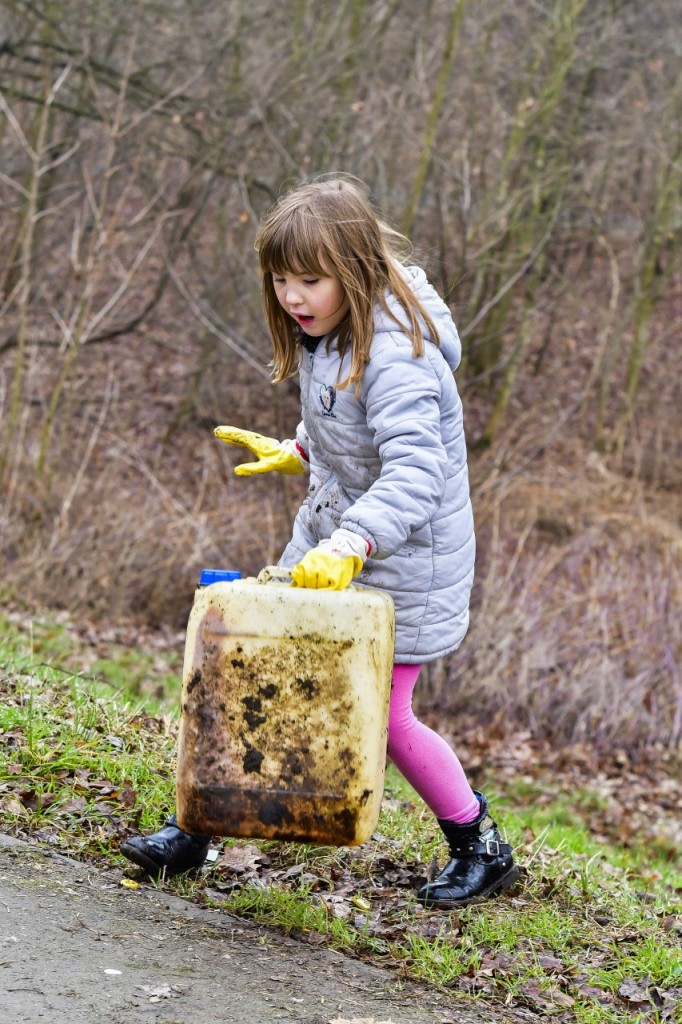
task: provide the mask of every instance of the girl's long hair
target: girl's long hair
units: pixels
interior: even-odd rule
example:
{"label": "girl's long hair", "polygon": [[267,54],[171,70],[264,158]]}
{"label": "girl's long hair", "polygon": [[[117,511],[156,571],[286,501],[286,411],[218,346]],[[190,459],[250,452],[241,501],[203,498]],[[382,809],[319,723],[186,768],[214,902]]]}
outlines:
{"label": "girl's long hair", "polygon": [[[299,326],[280,304],[275,293],[273,275],[288,274],[337,277],[349,302],[349,311],[334,333],[342,361],[350,348],[350,371],[338,387],[359,386],[375,332],[375,303],[379,304],[411,339],[415,358],[423,354],[425,330],[435,344],[441,343],[434,323],[402,275],[398,258],[407,240],[380,221],[360,185],[346,178],[333,177],[299,185],[281,197],[263,220],[255,243],[263,276],[263,305],[274,348],[273,379],[277,383],[296,373],[299,364],[301,332]],[[394,294],[405,314],[405,324],[400,321],[387,304],[387,292]]]}

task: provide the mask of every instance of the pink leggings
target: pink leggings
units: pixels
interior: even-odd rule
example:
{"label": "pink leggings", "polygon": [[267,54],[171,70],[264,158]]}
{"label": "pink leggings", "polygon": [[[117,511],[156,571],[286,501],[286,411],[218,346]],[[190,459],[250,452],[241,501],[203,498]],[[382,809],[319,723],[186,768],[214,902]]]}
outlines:
{"label": "pink leggings", "polygon": [[417,719],[412,708],[412,695],[422,665],[410,664],[394,664],[389,716],[388,741],[388,755],[398,769],[439,819],[463,823],[473,821],[479,814],[480,806],[457,757],[444,739]]}

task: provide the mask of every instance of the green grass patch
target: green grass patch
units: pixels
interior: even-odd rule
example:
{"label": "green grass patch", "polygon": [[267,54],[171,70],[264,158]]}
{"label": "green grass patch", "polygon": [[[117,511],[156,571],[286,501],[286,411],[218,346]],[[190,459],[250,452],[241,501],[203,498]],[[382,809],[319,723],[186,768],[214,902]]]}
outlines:
{"label": "green grass patch", "polygon": [[[312,944],[327,945],[464,997],[474,997],[500,1010],[508,1004],[576,1022],[675,1021],[682,1005],[682,968],[679,951],[682,928],[682,873],[667,844],[608,842],[592,825],[606,806],[603,793],[583,777],[570,802],[563,786],[546,779],[486,788],[497,820],[515,846],[523,877],[514,891],[480,905],[448,912],[423,910],[414,895],[435,860],[443,863],[446,851],[434,819],[401,776],[389,764],[382,812],[375,837],[362,847],[351,849],[229,839],[217,845],[218,859],[198,873],[152,883],[178,895],[271,925]],[[174,804],[176,700],[161,706],[122,688],[124,680],[143,672],[155,655],[126,648],[111,652],[110,685],[76,665],[69,671],[64,664],[78,655],[59,629],[7,634],[0,646],[0,827],[11,834],[55,847],[66,854],[143,879],[118,853],[121,840],[132,832],[156,830]],[[61,664],[49,665],[52,639]]]}
{"label": "green grass patch", "polygon": [[94,646],[81,636],[69,621],[58,616],[37,618],[26,612],[0,613],[0,634],[3,638],[0,651],[3,663],[17,671],[32,671],[47,667],[54,673],[62,672],[65,677],[78,679],[81,688],[100,696],[113,696],[123,700],[143,699],[148,709],[157,712],[177,714],[179,710],[183,651],[179,645],[176,649],[161,648],[153,651],[137,645],[132,636],[129,641],[99,638]]}

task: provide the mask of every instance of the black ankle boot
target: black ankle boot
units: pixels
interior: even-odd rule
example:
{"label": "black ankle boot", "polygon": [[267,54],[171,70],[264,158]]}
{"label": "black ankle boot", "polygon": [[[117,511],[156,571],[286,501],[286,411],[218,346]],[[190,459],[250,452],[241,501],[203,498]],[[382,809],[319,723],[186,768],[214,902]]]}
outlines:
{"label": "black ankle boot", "polygon": [[120,848],[122,854],[153,876],[159,875],[165,870],[167,874],[176,874],[198,867],[204,862],[211,840],[210,836],[194,835],[180,829],[177,824],[176,815],[172,814],[162,829],[151,835],[134,837],[123,842]]}
{"label": "black ankle boot", "polygon": [[481,794],[475,793],[481,805],[480,815],[471,823],[459,824],[438,819],[438,823],[446,838],[452,859],[438,877],[422,886],[416,899],[426,907],[445,908],[459,907],[496,894],[514,884],[520,874],[512,859],[512,847],[502,841],[496,824],[489,815],[487,801]]}

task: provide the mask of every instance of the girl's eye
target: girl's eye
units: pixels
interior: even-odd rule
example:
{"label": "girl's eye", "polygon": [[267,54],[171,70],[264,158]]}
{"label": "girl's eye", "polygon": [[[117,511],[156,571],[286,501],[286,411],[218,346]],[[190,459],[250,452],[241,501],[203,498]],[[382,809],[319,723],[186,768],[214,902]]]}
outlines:
{"label": "girl's eye", "polygon": [[320,279],[315,278],[312,278],[308,279],[304,279],[304,283],[305,285],[310,286],[314,285],[319,282],[317,281]]}

